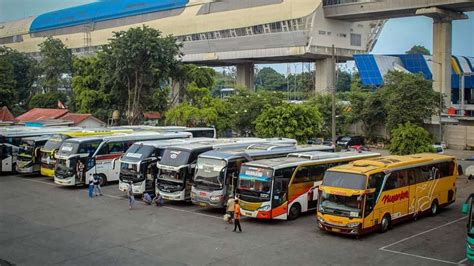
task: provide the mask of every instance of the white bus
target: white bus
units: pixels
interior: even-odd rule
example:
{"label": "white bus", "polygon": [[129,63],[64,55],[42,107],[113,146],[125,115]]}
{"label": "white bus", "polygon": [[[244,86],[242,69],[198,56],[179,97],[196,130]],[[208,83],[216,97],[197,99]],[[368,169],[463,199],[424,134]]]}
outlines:
{"label": "white bus", "polygon": [[115,159],[120,157],[132,144],[138,141],[149,140],[186,138],[192,138],[191,133],[183,132],[167,132],[163,133],[155,132],[137,132],[132,134],[116,136],[75,138],[69,139],[63,143],[56,156],[56,164],[54,178],[55,183],[66,186],[73,186],[86,184],[88,178],[93,175],[98,175],[102,179],[101,184],[104,185],[110,181],[117,181],[119,177],[120,161]]}
{"label": "white bus", "polygon": [[39,136],[46,135],[58,132],[62,132],[74,130],[79,130],[79,128],[65,127],[44,127],[46,128],[38,127],[13,127],[11,128],[4,128],[0,129],[0,148],[1,168],[1,172],[11,172],[15,170],[19,148],[22,139],[28,137],[34,137]]}
{"label": "white bus", "polygon": [[186,201],[190,200],[191,188],[193,184],[193,179],[197,160],[199,155],[210,150],[226,150],[246,148],[254,144],[263,143],[267,143],[296,145],[296,141],[292,139],[284,139],[278,138],[270,139],[248,138],[236,138],[234,139],[218,139],[219,142],[208,144],[193,144],[182,146],[174,146],[166,148],[161,159],[157,164],[158,172],[155,191],[160,193],[165,199],[177,201]]}
{"label": "white bus", "polygon": [[19,151],[17,156],[16,171],[23,174],[39,173],[41,165],[41,149],[45,144],[53,135],[43,135],[43,136],[23,138],[19,146]]}
{"label": "white bus", "polygon": [[191,190],[191,199],[192,203],[203,207],[222,208],[226,207],[227,201],[230,195],[235,195],[236,182],[239,175],[241,165],[249,161],[285,157],[291,153],[300,153],[318,151],[334,152],[334,148],[330,146],[320,145],[301,147],[276,146],[272,144],[264,144],[262,145],[253,145],[246,149],[225,151],[215,150],[209,151],[199,155],[197,162],[197,167],[194,178],[194,184]]}
{"label": "white bus", "polygon": [[172,126],[157,126],[139,125],[134,126],[123,126],[111,127],[114,129],[128,129],[136,131],[145,131],[168,132],[190,132],[194,138],[200,137],[213,138],[217,138],[217,136],[215,128],[205,127],[194,127]]}
{"label": "white bus", "polygon": [[132,145],[120,159],[119,190],[126,192],[128,188],[128,184],[132,182],[132,189],[134,194],[140,195],[145,192],[154,193],[155,187],[155,182],[158,170],[157,165],[161,158],[165,149],[171,146],[187,145],[193,143],[210,143],[216,140],[209,138],[193,138],[189,139],[182,139],[162,140],[137,142]]}

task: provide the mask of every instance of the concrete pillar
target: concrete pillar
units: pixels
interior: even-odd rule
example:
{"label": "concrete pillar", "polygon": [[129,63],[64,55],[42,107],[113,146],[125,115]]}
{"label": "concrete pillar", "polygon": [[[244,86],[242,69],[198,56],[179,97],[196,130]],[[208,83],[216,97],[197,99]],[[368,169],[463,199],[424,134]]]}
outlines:
{"label": "concrete pillar", "polygon": [[434,17],[433,24],[433,62],[432,66],[433,70],[433,89],[438,92],[442,92],[444,95],[444,102],[446,107],[451,106],[451,91],[452,87],[451,82],[451,65],[452,43],[452,20],[444,18],[440,19]]}
{"label": "concrete pillar", "polygon": [[327,58],[325,59],[321,59],[316,61],[315,68],[315,93],[330,93],[333,82],[332,81],[333,78],[332,69],[330,68],[334,67],[333,63],[331,58]]}
{"label": "concrete pillar", "polygon": [[255,87],[254,86],[254,64],[250,63],[244,63],[246,64],[241,64],[237,65],[236,82],[238,86],[242,86],[248,88],[252,91],[254,91]]}

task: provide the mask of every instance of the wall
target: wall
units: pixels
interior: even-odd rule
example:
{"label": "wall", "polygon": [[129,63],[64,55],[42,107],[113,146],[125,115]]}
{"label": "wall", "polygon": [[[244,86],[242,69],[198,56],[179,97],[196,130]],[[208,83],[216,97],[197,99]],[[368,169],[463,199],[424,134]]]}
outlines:
{"label": "wall", "polygon": [[[474,149],[474,126],[464,125],[443,125],[443,131],[444,141],[448,148],[455,149]],[[429,132],[432,133],[435,139],[439,139],[439,125],[427,125],[426,127]]]}
{"label": "wall", "polygon": [[89,118],[76,125],[77,126],[84,128],[96,128],[105,127],[105,124],[99,122],[99,121],[92,119]]}

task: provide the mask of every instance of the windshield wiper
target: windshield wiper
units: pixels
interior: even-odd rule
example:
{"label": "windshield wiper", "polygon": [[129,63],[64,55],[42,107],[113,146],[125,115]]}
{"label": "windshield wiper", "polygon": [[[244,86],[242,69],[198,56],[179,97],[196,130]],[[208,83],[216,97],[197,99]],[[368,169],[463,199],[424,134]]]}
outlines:
{"label": "windshield wiper", "polygon": [[203,184],[217,186],[222,187],[222,185],[220,184],[213,183],[213,182],[202,179],[196,179],[195,182],[197,183],[201,183]]}

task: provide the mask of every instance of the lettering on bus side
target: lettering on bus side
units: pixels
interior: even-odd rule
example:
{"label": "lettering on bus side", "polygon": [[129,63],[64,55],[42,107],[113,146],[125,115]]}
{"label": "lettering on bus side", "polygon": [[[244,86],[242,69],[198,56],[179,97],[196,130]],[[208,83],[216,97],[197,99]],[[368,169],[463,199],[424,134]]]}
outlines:
{"label": "lettering on bus side", "polygon": [[389,203],[393,203],[405,199],[409,198],[409,191],[403,191],[393,195],[385,195],[383,196],[382,201],[384,204]]}

